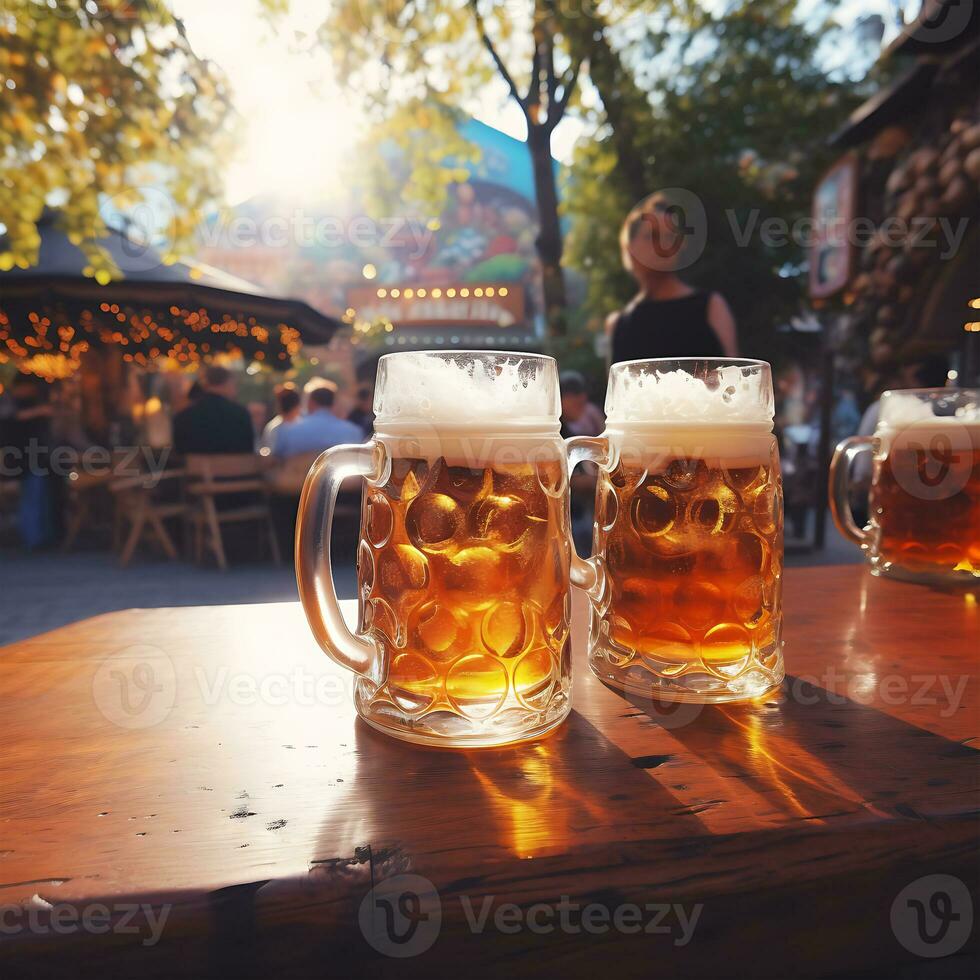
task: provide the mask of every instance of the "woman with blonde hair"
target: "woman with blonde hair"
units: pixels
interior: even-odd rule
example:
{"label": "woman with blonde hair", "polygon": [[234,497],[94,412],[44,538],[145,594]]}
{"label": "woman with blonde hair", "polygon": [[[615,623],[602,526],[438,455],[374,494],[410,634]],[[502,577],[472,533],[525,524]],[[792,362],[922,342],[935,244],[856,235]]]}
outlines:
{"label": "woman with blonde hair", "polygon": [[640,290],[626,307],[610,315],[606,322],[610,363],[637,359],[662,358],[738,356],[735,320],[727,303],[720,293],[694,289],[679,278],[678,271],[686,266],[688,238],[693,229],[687,227],[684,209],[666,194],[657,193],[643,200],[629,212],[621,229],[620,244],[624,267],[637,281]]}

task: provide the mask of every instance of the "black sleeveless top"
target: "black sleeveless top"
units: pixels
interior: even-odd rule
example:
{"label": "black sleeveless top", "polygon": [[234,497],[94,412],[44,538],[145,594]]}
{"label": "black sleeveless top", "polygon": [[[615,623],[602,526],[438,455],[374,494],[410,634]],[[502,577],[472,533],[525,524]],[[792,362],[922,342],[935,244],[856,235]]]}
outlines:
{"label": "black sleeveless top", "polygon": [[704,291],[698,291],[688,296],[662,300],[644,298],[629,304],[618,316],[611,334],[611,363],[637,359],[697,357],[711,358],[725,356],[717,335],[708,322],[707,311],[711,293]]}

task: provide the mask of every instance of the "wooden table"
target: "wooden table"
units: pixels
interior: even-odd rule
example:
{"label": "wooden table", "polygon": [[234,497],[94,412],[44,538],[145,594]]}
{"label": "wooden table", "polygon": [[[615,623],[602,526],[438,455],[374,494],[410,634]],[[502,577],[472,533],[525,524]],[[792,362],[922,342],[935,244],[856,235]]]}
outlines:
{"label": "wooden table", "polygon": [[[902,889],[926,875],[952,875],[977,894],[977,600],[968,595],[873,579],[860,567],[789,570],[786,585],[786,686],[766,703],[703,709],[632,703],[599,683],[585,668],[586,606],[575,597],[575,708],[567,724],[547,740],[502,750],[467,753],[424,749],[385,738],[355,719],[348,677],[315,648],[298,604],[135,610],[102,616],[0,650],[0,976],[354,976],[591,976],[605,967],[616,976],[896,976],[952,976],[949,963],[975,965],[973,938],[936,974],[909,948],[908,925],[891,926],[893,907]],[[396,898],[403,896],[388,939],[384,900]],[[416,954],[395,959],[377,949]]]}

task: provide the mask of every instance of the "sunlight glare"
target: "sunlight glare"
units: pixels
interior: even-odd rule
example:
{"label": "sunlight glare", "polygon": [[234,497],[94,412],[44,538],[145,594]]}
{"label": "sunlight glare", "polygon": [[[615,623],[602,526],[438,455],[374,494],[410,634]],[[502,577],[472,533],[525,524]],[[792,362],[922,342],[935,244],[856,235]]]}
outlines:
{"label": "sunlight glare", "polygon": [[361,132],[361,114],[349,94],[342,94],[333,78],[328,53],[314,46],[308,51],[296,50],[296,35],[314,30],[323,16],[321,5],[308,0],[294,0],[292,13],[276,34],[261,17],[255,0],[231,7],[225,0],[174,0],[175,13],[182,18],[196,53],[217,63],[228,77],[241,124],[241,141],[225,172],[227,199],[232,204],[263,194],[306,199],[335,185],[340,170]]}

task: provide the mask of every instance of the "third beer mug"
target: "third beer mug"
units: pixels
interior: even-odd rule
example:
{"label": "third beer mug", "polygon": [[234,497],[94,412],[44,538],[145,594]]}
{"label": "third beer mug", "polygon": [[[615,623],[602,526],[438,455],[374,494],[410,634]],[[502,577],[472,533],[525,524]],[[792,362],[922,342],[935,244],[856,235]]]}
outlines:
{"label": "third beer mug", "polygon": [[777,686],[784,676],[781,635],[782,499],[777,447],[772,431],[773,397],[769,364],[757,360],[628,361],[611,367],[606,405],[607,427],[602,438],[569,440],[572,464],[588,459],[599,464],[592,581],[575,566],[575,583],[589,586],[594,605],[590,655],[592,670],[607,683],[632,692],[669,700],[721,702],[757,697]]}
{"label": "third beer mug", "polygon": [[[873,437],[855,436],[839,444],[830,471],[832,512],[841,532],[865,549],[873,573],[927,582],[976,582],[980,577],[980,391],[968,389],[918,389],[886,392],[881,397],[877,427]],[[873,451],[868,526],[862,529],[856,526],[849,504],[849,464],[860,451]]]}
{"label": "third beer mug", "polygon": [[[409,741],[459,747],[496,745],[540,735],[559,724],[570,710],[568,484],[565,450],[559,434],[558,378],[554,359],[530,354],[455,351],[390,353],[379,361],[375,405],[375,439],[363,446],[339,446],[321,455],[306,479],[297,526],[297,576],[305,611],[321,647],[337,661],[356,672],[355,701],[358,712],[372,726]],[[349,476],[365,477],[358,558],[360,626],[351,634],[339,610],[329,564],[330,525],[338,486]]]}

